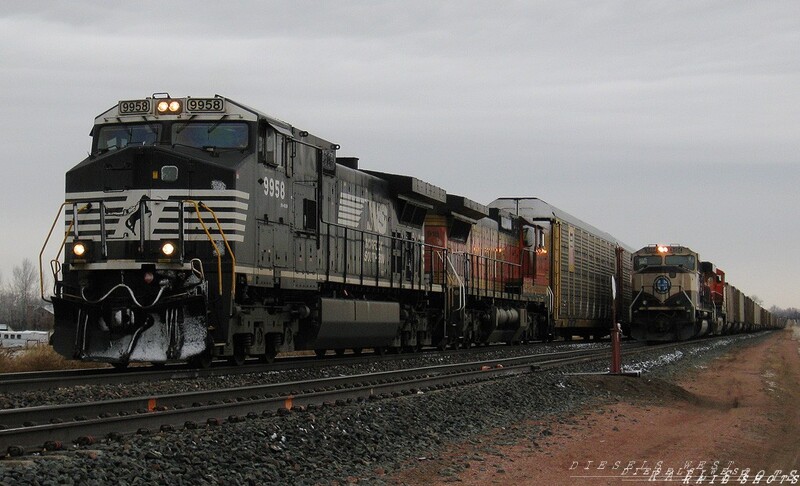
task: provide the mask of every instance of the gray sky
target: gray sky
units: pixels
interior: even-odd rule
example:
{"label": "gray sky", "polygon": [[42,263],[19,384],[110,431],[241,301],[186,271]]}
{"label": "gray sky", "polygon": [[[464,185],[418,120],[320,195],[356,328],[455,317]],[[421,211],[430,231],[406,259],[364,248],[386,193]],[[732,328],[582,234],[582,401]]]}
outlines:
{"label": "gray sky", "polygon": [[748,294],[761,297],[766,306],[800,307],[796,281],[800,272],[797,186],[800,173],[800,1],[572,2],[430,1],[274,2],[260,1],[9,1],[0,9],[0,143],[3,148],[0,190],[0,271],[6,283],[23,258],[35,259],[64,194],[64,172],[87,155],[92,119],[121,99],[136,99],[167,90],[173,96],[225,95],[341,145],[340,155],[361,157],[361,167],[408,174],[486,204],[498,196],[537,196],[636,247],[654,243],[682,243],[727,272],[729,281]]}

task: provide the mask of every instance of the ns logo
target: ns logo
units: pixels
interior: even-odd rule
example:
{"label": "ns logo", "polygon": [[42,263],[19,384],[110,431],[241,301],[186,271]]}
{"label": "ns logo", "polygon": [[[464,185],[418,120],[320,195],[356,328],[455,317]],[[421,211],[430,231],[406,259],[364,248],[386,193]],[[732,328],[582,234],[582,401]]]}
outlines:
{"label": "ns logo", "polygon": [[362,227],[367,231],[382,234],[387,234],[388,230],[389,209],[387,204],[350,194],[342,191],[339,198],[338,213],[338,224],[354,228]]}
{"label": "ns logo", "polygon": [[368,205],[367,230],[382,234],[386,234],[388,229],[388,208],[386,204],[381,203],[374,201],[368,201]]}

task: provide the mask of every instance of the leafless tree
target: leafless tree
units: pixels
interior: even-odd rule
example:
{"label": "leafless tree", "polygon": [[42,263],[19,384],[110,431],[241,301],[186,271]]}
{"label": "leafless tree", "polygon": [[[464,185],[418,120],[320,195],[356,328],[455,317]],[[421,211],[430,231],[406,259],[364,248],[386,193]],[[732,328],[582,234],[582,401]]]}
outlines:
{"label": "leafless tree", "polygon": [[10,314],[8,318],[10,324],[17,329],[24,329],[35,324],[32,320],[32,313],[34,306],[39,305],[38,296],[38,273],[30,259],[25,258],[20,266],[14,267],[11,281],[9,282],[6,290],[7,296],[5,300],[10,309],[8,309]]}

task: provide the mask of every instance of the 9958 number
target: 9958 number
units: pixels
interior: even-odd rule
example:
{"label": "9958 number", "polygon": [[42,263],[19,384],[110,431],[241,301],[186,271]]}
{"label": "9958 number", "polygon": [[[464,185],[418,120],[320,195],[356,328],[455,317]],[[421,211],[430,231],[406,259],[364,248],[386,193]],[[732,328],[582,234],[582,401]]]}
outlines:
{"label": "9958 number", "polygon": [[198,98],[191,98],[186,101],[186,107],[187,111],[196,112],[224,112],[224,101],[219,98],[212,98],[208,99]]}
{"label": "9958 number", "polygon": [[150,104],[150,100],[132,100],[128,101],[120,101],[118,108],[120,114],[145,114],[151,112]]}
{"label": "9958 number", "polygon": [[286,193],[286,188],[285,181],[282,181],[275,179],[267,177],[262,182],[263,187],[265,196],[272,197],[278,199],[285,199]]}

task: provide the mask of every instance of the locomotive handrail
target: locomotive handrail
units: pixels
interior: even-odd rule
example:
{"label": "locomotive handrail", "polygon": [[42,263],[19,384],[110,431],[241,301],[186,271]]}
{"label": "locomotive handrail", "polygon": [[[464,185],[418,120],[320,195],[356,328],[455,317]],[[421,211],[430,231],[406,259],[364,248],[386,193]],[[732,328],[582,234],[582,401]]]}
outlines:
{"label": "locomotive handrail", "polygon": [[[371,236],[376,238],[376,280],[379,275],[380,245],[381,238],[392,242],[396,241],[414,244],[419,251],[419,264],[424,267],[424,255],[426,250],[446,250],[446,248],[422,242],[395,236],[386,235],[341,224],[327,221],[321,219],[320,222],[328,228],[326,236],[327,249],[325,274],[327,279],[329,279],[331,270],[330,252],[331,238],[343,238],[347,241],[351,241],[360,244],[362,253],[364,250],[364,236]],[[343,276],[346,279],[348,275],[347,260],[348,262],[348,249],[346,243],[343,250],[344,254],[344,269],[342,270]],[[419,288],[423,288],[423,283],[422,276],[427,273],[423,267],[422,271],[414,272],[419,274],[419,282],[411,281],[412,286],[416,284]],[[339,236],[335,235],[331,232],[331,228],[344,229],[344,235]],[[363,269],[364,261],[362,260],[360,269],[357,273],[359,274],[359,279],[362,284],[364,280]],[[348,233],[352,231],[358,236],[350,240]],[[390,287],[394,287],[393,275],[389,275]],[[430,284],[433,285],[433,278],[430,278]],[[432,275],[433,270],[429,271]]]}
{"label": "locomotive handrail", "polygon": [[[44,296],[44,287],[42,257],[51,236],[64,208],[68,204],[75,204],[75,202],[65,201],[59,208],[41,250],[39,256],[40,295],[42,299],[47,302],[52,302]],[[72,229],[76,219],[73,219],[65,232],[55,260],[57,262],[66,243],[67,239]],[[86,211],[91,208],[91,203],[86,203],[82,208],[77,209],[76,214]],[[51,261],[51,271],[54,268]],[[54,277],[57,281],[57,276],[54,272]]]}
{"label": "locomotive handrail", "polygon": [[[235,294],[235,267],[236,259],[228,240],[216,214],[209,206],[201,201],[188,199],[178,201],[180,210],[179,227],[179,234],[181,258],[183,258],[184,229],[182,208],[184,203],[193,205],[197,214],[198,221],[217,255],[218,283],[220,296],[223,290],[222,279],[222,266],[220,249],[214,240],[208,227],[202,217],[201,211],[204,210],[210,213],[216,225],[217,229],[232,260],[231,299]],[[59,208],[46,239],[39,254],[40,293],[43,300],[50,302],[44,295],[44,285],[42,257],[64,208],[68,205],[73,205],[73,217],[66,230],[57,254],[55,260],[51,261],[51,270],[56,280],[61,267],[58,261],[65,246],[70,233],[75,232],[75,237],[78,238],[77,229],[78,215],[91,209],[94,201],[90,201],[79,207],[79,203],[75,201],[65,201]],[[103,201],[98,201],[100,209],[100,226],[101,248],[104,258],[107,251],[105,247],[106,238]],[[198,274],[198,271],[190,261],[193,273]],[[201,264],[199,274],[205,277]],[[141,201],[140,204],[145,204],[151,201]],[[140,236],[144,239],[144,230]]]}
{"label": "locomotive handrail", "polygon": [[[233,302],[235,294],[235,284],[236,280],[235,269],[236,259],[225,234],[217,217],[214,211],[204,203],[188,199],[182,201],[193,205],[197,214],[197,219],[209,240],[217,256],[219,294],[222,294],[223,285],[222,284],[222,272],[221,253],[202,218],[200,207],[208,211],[216,223],[218,232],[222,238],[226,248],[231,257],[232,262],[231,287],[231,298]],[[183,239],[183,234],[180,238]]]}
{"label": "locomotive handrail", "polygon": [[[363,253],[365,236],[371,236],[377,239],[376,258],[376,279],[379,278],[379,258],[381,249],[380,240],[396,241],[413,244],[415,249],[414,255],[420,254],[421,265],[425,263],[425,256],[427,252],[447,251],[447,248],[395,236],[389,236],[337,223],[321,220],[321,224],[325,225],[327,229],[326,239],[327,245],[325,276],[328,280],[331,275],[331,268],[330,247],[332,238],[344,238],[347,242],[352,240]],[[502,288],[498,289],[497,285],[503,283],[506,276],[513,275],[515,271],[522,268],[523,264],[513,262],[490,256],[461,251],[449,253],[453,255],[462,255],[466,257],[463,263],[465,269],[469,266],[481,274],[468,273],[477,277],[470,280],[470,291],[489,294],[495,294],[505,292]],[[454,262],[448,256],[447,261],[453,272],[459,279],[459,287],[463,289],[463,297],[459,296],[459,304],[465,306],[467,285],[467,281],[461,278]],[[432,265],[431,269],[419,271],[419,288],[423,288],[422,275],[430,274],[429,284],[435,283],[435,270]],[[342,274],[346,278],[351,271],[348,265],[349,257],[347,243],[343,250],[344,254]],[[364,262],[362,259],[360,268],[352,269],[354,276],[358,276],[359,281],[363,284],[365,278],[364,271]],[[344,235],[332,232],[333,228],[344,230]],[[393,272],[390,276],[390,286],[394,287]],[[418,283],[412,280],[411,284],[414,286]],[[351,240],[350,232],[354,234]]]}
{"label": "locomotive handrail", "polygon": [[459,307],[454,311],[459,312],[465,308],[466,295],[465,287],[464,283],[454,266],[451,260],[449,254],[446,259],[458,281],[459,285]]}

